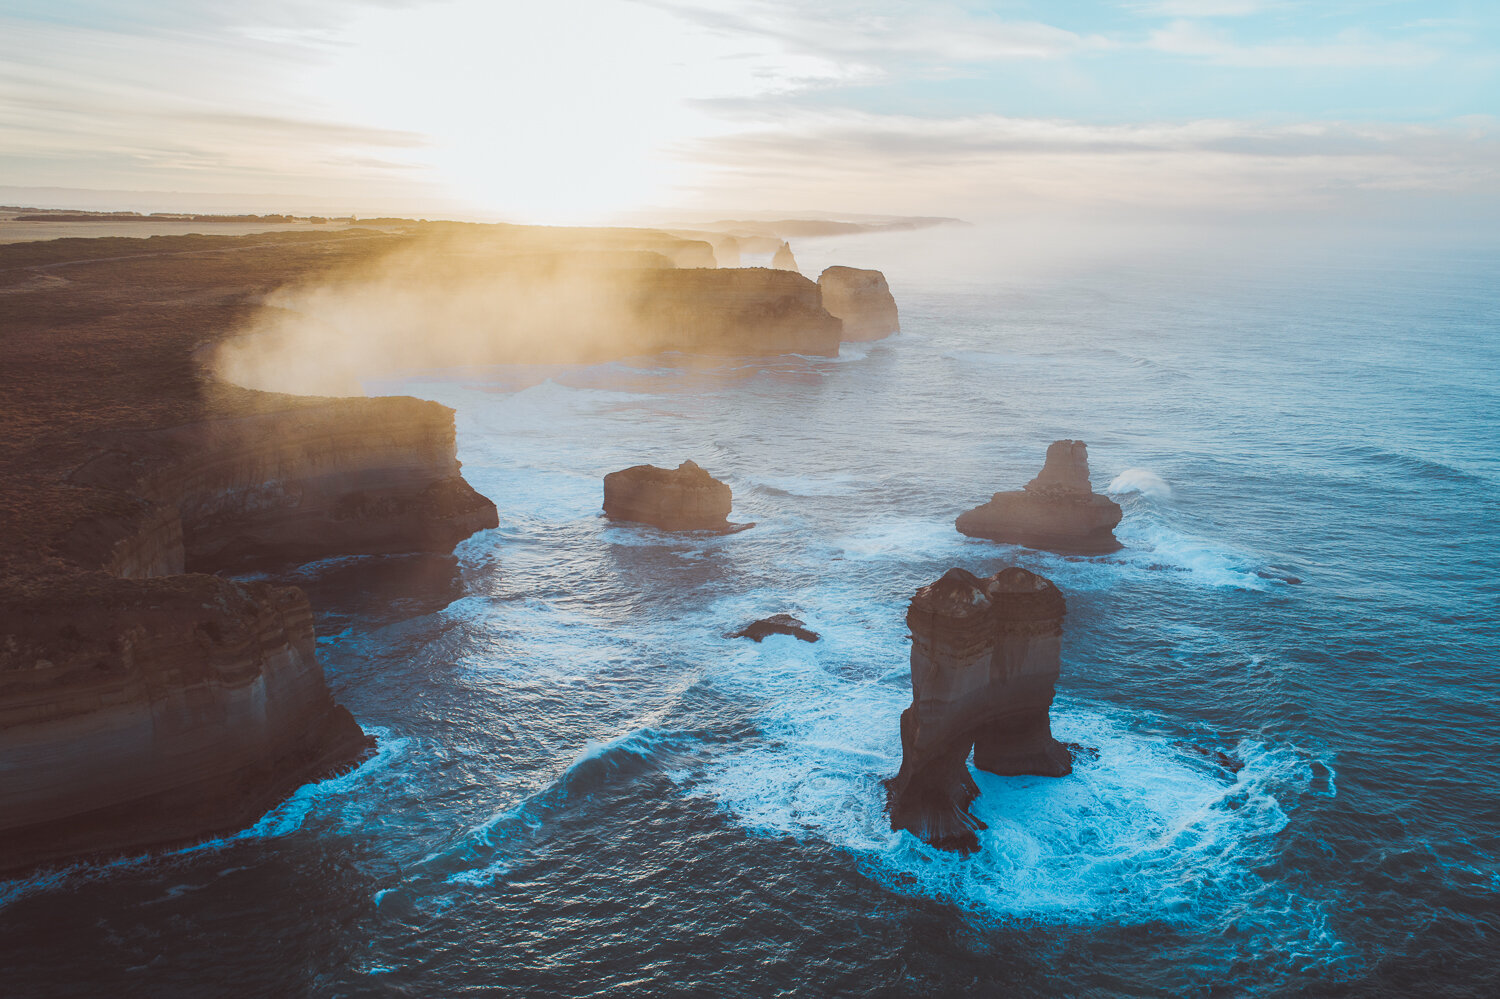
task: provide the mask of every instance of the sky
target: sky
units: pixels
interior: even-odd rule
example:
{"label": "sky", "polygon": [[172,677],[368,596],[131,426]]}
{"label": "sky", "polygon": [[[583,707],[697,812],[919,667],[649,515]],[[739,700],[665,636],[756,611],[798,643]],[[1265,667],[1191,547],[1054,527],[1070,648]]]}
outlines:
{"label": "sky", "polygon": [[1416,216],[1472,224],[1500,219],[1500,3],[1489,0],[1079,0],[974,2],[698,0],[158,0],[0,0],[0,202],[162,210],[177,208],[420,214],[565,223],[762,211],[979,216],[1018,214]]}

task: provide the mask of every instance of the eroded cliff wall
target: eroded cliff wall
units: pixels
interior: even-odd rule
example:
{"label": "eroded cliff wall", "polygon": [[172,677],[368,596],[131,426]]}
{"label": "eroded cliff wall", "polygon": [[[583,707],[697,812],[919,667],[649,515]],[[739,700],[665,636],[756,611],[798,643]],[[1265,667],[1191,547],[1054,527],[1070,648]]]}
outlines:
{"label": "eroded cliff wall", "polygon": [[[139,521],[127,525],[101,565],[120,575],[145,576],[186,569],[200,571],[258,563],[300,561],[335,555],[448,550],[461,539],[497,523],[495,507],[463,481],[456,455],[452,410],[435,403],[401,396],[333,401],[232,418],[212,419],[155,431],[119,431],[103,435],[104,451],[72,474],[73,483],[144,499]],[[183,548],[180,558],[169,551],[175,539]],[[74,524],[68,531],[77,534],[89,525]]]}
{"label": "eroded cliff wall", "polygon": [[51,580],[0,601],[0,867],[12,869],[79,854],[109,854],[223,833],[248,824],[301,783],[356,760],[369,743],[350,715],[332,700],[315,656],[311,611],[301,590],[185,574],[153,580],[114,579],[96,572],[87,578]]}

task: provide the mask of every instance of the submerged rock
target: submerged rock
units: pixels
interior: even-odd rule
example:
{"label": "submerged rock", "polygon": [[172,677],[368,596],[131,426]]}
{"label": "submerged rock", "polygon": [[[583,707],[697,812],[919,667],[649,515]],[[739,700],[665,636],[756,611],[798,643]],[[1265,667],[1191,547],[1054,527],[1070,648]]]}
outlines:
{"label": "submerged rock", "polygon": [[824,309],[843,321],[843,340],[860,341],[878,339],[899,331],[899,322],[897,306],[881,271],[840,266],[832,266],[825,269],[818,279]]}
{"label": "submerged rock", "polygon": [[640,465],[605,475],[603,507],[605,514],[614,519],[646,523],[670,531],[705,531],[728,532],[748,526],[730,524],[727,519],[732,506],[731,487],[716,479],[691,460],[686,460],[674,470],[648,465]]}
{"label": "submerged rock", "polygon": [[957,517],[956,528],[965,535],[1067,554],[1105,554],[1122,548],[1112,531],[1122,517],[1121,507],[1109,498],[1091,491],[1085,442],[1061,439],[1049,446],[1043,470],[1021,490],[995,493],[990,501]]}
{"label": "submerged rock", "polygon": [[902,763],[897,776],[887,782],[887,805],[893,830],[904,829],[939,848],[969,853],[979,848],[975,832],[985,826],[967,810],[979,791],[966,765],[972,749],[976,767],[1001,775],[1064,776],[1072,771],[1070,750],[1051,736],[1049,713],[1060,668],[1060,641],[1066,604],[1057,586],[1040,576],[1014,566],[984,579],[957,567],[915,594],[906,617],[912,634],[911,666],[913,702],[901,715]]}
{"label": "submerged rock", "polygon": [[755,621],[728,637],[735,638],[749,638],[758,643],[770,635],[775,634],[790,635],[806,642],[817,642],[820,636],[806,627],[801,620],[791,615],[782,613]]}

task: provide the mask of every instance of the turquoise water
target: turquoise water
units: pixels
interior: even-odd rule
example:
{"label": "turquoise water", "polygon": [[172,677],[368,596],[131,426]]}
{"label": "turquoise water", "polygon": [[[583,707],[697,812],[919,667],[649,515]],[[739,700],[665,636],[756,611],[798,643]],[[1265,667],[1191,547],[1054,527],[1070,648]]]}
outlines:
{"label": "turquoise water", "polygon": [[[380,753],[353,774],[305,789],[247,833],[165,856],[68,869],[0,886],[0,955],[11,995],[438,994],[1279,995],[1487,995],[1500,931],[1500,808],[1495,635],[1500,555],[1500,253],[1476,247],[1153,251],[981,264],[987,233],[939,231],[805,244],[797,253],[807,272],[833,261],[885,267],[902,308],[903,333],[826,359],[645,358],[591,367],[427,373],[371,388],[433,397],[457,408],[464,474],[499,506],[501,524],[445,558],[350,559],[287,571],[320,605],[320,652],[338,697],[380,741]],[[898,714],[910,699],[904,610],[912,591],[957,564],[985,575],[1011,563],[1052,577],[1069,601],[1054,732],[1099,750],[1065,779],[978,777],[982,851],[966,861],[889,831],[880,781],[899,766]],[[955,514],[1034,475],[1049,441],[1086,439],[1096,485],[1125,507],[1117,555],[1071,559],[963,538],[952,529]],[[674,465],[690,457],[733,486],[739,535],[677,537],[599,517],[602,474],[640,461]],[[724,638],[754,617],[792,611],[824,636],[818,644]],[[1245,761],[1237,774],[1213,764],[1219,750]]]}

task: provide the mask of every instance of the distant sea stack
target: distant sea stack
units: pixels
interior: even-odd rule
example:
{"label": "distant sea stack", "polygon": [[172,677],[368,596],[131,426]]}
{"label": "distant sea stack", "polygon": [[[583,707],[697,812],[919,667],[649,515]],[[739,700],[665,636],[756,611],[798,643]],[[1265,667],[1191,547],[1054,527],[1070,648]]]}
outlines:
{"label": "distant sea stack", "polygon": [[935,847],[969,853],[978,849],[976,830],[986,827],[968,811],[979,791],[966,766],[972,749],[976,768],[1003,775],[1064,776],[1071,772],[1071,754],[1051,736],[1049,714],[1060,669],[1060,642],[1066,606],[1058,587],[1039,575],[1013,566],[985,579],[957,567],[915,594],[906,617],[912,636],[911,669],[913,702],[901,715],[902,763],[897,776],[887,782],[887,806],[893,830],[907,830]]}
{"label": "distant sea stack", "polygon": [[604,513],[613,519],[646,523],[668,531],[711,531],[724,533],[739,529],[741,525],[731,525],[727,519],[732,507],[732,492],[728,485],[717,480],[693,461],[686,460],[674,470],[648,465],[640,465],[607,474],[604,479]]}
{"label": "distant sea stack", "polygon": [[1091,491],[1085,442],[1074,440],[1059,440],[1049,446],[1043,470],[1021,490],[995,493],[990,501],[957,517],[956,528],[965,535],[1067,554],[1105,554],[1122,548],[1112,531],[1121,520],[1122,510],[1113,500]]}
{"label": "distant sea stack", "polygon": [[876,340],[900,331],[897,306],[883,274],[879,270],[832,266],[823,271],[818,280],[824,309],[843,321],[843,339],[847,341]]}
{"label": "distant sea stack", "polygon": [[773,256],[771,263],[772,268],[782,270],[795,271],[799,270],[796,260],[788,243],[783,241]]}

